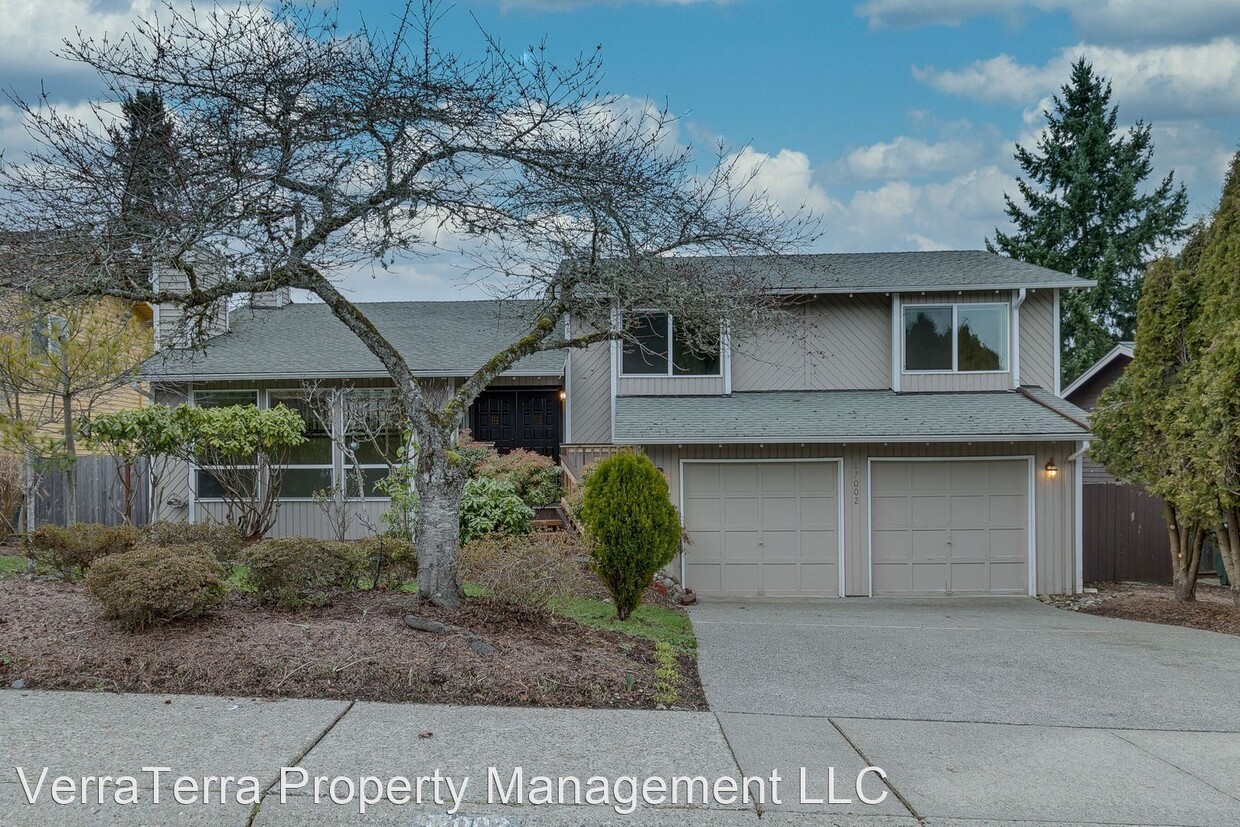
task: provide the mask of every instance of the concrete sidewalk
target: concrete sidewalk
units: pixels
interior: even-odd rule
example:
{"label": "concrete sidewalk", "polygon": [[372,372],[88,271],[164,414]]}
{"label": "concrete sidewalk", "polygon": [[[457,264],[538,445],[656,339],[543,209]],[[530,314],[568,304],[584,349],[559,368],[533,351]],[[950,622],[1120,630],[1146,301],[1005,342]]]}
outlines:
{"label": "concrete sidewalk", "polygon": [[[894,827],[1005,824],[1231,825],[1240,811],[1240,736],[1233,734],[844,718],[809,718],[771,715],[496,708],[15,691],[0,693],[0,827],[117,827],[201,825],[215,827],[333,827],[358,824],[471,827],[507,825],[704,825]],[[606,806],[505,806],[487,802],[486,768],[495,766],[506,786],[514,767],[524,767],[526,782],[534,775],[604,777],[768,775],[777,767],[786,785],[781,806],[642,807],[626,816]],[[451,795],[442,804],[377,804],[361,816],[356,803],[315,802],[310,787],[288,790],[282,802],[278,783],[282,767],[301,767],[309,778],[433,775],[469,777],[459,810],[449,818]],[[253,776],[263,792],[261,804],[175,803],[169,778],[176,776]],[[55,804],[49,799],[51,776],[114,776],[137,775],[139,805],[98,804],[91,786],[87,803]],[[799,767],[809,767],[811,797],[826,799],[827,767],[835,767],[837,796],[853,798],[850,804],[796,802]],[[872,763],[889,773],[890,787],[870,776],[863,784],[868,796],[889,793],[879,805],[860,804],[853,789],[856,772]],[[15,767],[23,767],[33,787],[43,766],[51,769],[37,804],[27,805]],[[160,803],[152,804],[153,785],[142,767],[169,766]]]}

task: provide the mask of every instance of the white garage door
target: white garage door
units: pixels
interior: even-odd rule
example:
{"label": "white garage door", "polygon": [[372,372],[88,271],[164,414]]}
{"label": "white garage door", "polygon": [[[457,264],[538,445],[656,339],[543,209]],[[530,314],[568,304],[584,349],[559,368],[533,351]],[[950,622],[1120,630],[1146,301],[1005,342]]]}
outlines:
{"label": "white garage door", "polygon": [[703,594],[782,594],[837,595],[839,591],[839,466],[837,461],[810,462],[687,462],[682,465],[685,526],[692,540],[685,557],[686,585]]}
{"label": "white garage door", "polygon": [[871,464],[871,568],[873,594],[968,593],[1027,594],[1028,588],[1030,467],[1027,460],[898,461],[874,460]]}

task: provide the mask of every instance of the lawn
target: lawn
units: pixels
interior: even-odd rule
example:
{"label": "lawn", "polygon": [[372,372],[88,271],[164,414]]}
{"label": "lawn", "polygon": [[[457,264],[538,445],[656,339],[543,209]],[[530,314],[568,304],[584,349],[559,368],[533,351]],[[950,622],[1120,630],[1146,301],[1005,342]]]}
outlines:
{"label": "lawn", "polygon": [[27,559],[21,555],[0,555],[0,578],[8,577],[18,574],[25,573],[27,569]]}
{"label": "lawn", "polygon": [[554,613],[594,628],[672,644],[679,652],[695,653],[697,643],[688,614],[684,610],[654,603],[644,603],[635,610],[626,622],[617,619],[614,605],[601,599],[586,597],[571,597],[554,601],[551,608]]}

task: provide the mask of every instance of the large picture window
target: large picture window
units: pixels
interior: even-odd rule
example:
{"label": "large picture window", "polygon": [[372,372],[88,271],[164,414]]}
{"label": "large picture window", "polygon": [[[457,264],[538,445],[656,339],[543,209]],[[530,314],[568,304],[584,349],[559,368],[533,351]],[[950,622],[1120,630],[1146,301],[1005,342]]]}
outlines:
{"label": "large picture window", "polygon": [[[195,391],[192,396],[192,404],[199,407],[212,408],[241,405],[257,406],[258,394],[256,390],[222,390],[218,391]],[[223,486],[217,477],[222,471],[211,466],[201,466],[195,469],[195,495],[198,500],[223,500],[225,494]],[[237,481],[247,483],[251,494],[257,486],[257,465],[253,466],[239,466],[235,469]]]}
{"label": "large picture window", "polygon": [[675,319],[667,313],[649,312],[629,316],[628,323],[630,338],[623,343],[621,373],[626,376],[721,376],[721,358],[718,338],[714,347],[704,352],[692,346],[685,331],[678,330]]}
{"label": "large picture window", "polygon": [[999,372],[1008,370],[1008,329],[1009,309],[1007,304],[991,303],[963,303],[957,304],[904,306],[904,371],[912,372]]}
{"label": "large picture window", "polygon": [[330,430],[332,419],[330,410],[322,408],[317,398],[308,398],[304,392],[292,391],[271,391],[268,395],[268,407],[273,408],[282,405],[298,412],[305,424],[304,434],[306,441],[300,445],[290,448],[281,478],[279,494],[280,499],[312,499],[316,492],[330,490],[333,483],[333,454]]}

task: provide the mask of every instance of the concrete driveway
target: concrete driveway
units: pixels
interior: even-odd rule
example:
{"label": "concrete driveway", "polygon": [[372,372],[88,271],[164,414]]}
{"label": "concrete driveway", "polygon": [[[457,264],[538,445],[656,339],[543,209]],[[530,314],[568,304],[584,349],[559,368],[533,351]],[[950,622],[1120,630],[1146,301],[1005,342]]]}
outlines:
{"label": "concrete driveway", "polygon": [[708,698],[742,770],[757,774],[775,766],[795,777],[799,767],[837,767],[838,786],[851,786],[854,771],[868,763],[885,768],[892,795],[880,806],[784,803],[766,816],[778,821],[797,811],[911,818],[938,825],[968,818],[990,823],[1212,825],[1237,824],[1240,802],[1240,638],[1192,630],[1100,618],[1058,610],[1027,598],[710,602],[692,610],[700,645],[700,667]]}

